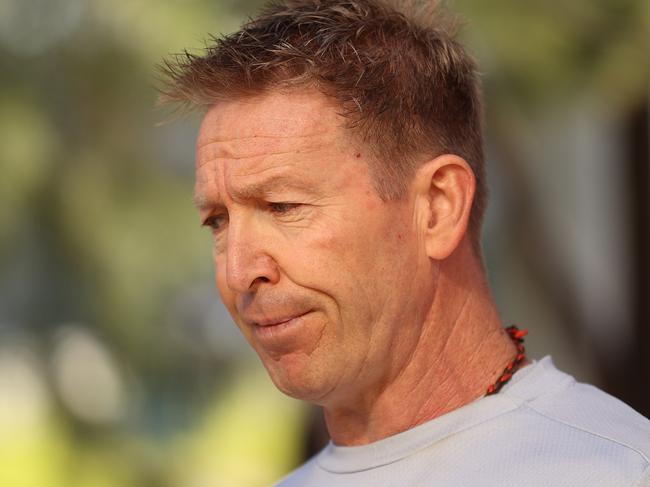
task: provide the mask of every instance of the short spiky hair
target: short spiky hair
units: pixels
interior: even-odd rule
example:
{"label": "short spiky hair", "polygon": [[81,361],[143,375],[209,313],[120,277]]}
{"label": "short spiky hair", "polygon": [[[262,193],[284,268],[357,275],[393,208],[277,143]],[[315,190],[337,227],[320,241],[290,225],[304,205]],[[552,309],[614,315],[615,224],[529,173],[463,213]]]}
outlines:
{"label": "short spiky hair", "polygon": [[470,232],[478,249],[487,193],[485,178],[482,136],[482,108],[480,84],[474,61],[454,38],[453,29],[428,1],[429,8],[419,9],[415,0],[390,3],[386,0],[285,0],[270,2],[258,16],[250,20],[238,32],[212,40],[202,55],[185,53],[165,62],[162,67],[165,83],[161,97],[161,103],[179,103],[187,107],[209,106],[220,100],[258,95],[268,90],[312,86],[337,102],[348,121],[347,126],[371,148],[375,160],[372,169],[378,194],[385,200],[402,197],[419,162],[444,153],[458,154],[470,164],[477,180],[477,189],[470,219]]}

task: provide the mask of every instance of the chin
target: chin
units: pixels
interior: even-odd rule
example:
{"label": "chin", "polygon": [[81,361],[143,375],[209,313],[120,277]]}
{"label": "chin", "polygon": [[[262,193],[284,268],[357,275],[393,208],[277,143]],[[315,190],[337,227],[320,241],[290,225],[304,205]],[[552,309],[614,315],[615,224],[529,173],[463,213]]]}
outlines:
{"label": "chin", "polygon": [[331,376],[323,376],[322,372],[329,369],[323,364],[315,364],[310,356],[291,354],[276,360],[262,360],[272,381],[281,392],[291,397],[316,404],[322,404],[325,398],[332,390],[335,383]]}

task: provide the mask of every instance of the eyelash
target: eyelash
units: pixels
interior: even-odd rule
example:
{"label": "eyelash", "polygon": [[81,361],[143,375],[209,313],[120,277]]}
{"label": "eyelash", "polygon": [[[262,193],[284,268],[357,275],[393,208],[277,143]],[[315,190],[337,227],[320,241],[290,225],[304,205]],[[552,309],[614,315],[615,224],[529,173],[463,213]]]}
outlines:
{"label": "eyelash", "polygon": [[296,208],[301,205],[299,203],[283,202],[268,202],[267,205],[269,210],[274,213],[279,214],[285,214]]}
{"label": "eyelash", "polygon": [[223,223],[228,219],[227,215],[214,215],[207,218],[203,221],[202,226],[210,228],[213,231],[219,231]]}
{"label": "eyelash", "polygon": [[[279,215],[283,215],[288,213],[300,206],[300,203],[282,202],[268,202],[267,205],[268,210],[273,213]],[[218,231],[222,229],[222,224],[228,220],[228,215],[214,215],[205,219],[201,226],[209,227],[213,231]]]}

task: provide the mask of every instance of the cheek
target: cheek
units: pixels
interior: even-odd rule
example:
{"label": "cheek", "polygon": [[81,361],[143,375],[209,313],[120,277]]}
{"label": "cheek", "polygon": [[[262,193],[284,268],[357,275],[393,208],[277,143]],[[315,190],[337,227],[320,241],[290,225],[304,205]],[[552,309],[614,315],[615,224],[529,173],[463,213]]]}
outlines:
{"label": "cheek", "polygon": [[346,272],[343,266],[347,256],[355,245],[345,228],[338,224],[332,223],[328,225],[321,225],[304,238],[301,244],[287,253],[287,261],[290,266],[300,262],[302,266],[307,269],[315,281],[328,279]]}
{"label": "cheek", "polygon": [[366,226],[360,221],[349,218],[335,220],[330,220],[302,238],[299,245],[292,246],[291,251],[286,253],[284,263],[287,274],[300,285],[321,291],[333,298],[341,306],[350,301],[357,301],[367,287],[367,279],[376,273],[374,269],[378,263],[373,246],[377,243],[376,238],[368,235]]}
{"label": "cheek", "polygon": [[388,298],[387,294],[397,292],[395,278],[408,268],[412,268],[413,235],[408,226],[400,219],[369,212],[368,218],[354,220],[341,238],[324,243],[326,249],[340,259],[339,267],[344,273],[341,277],[356,288],[352,292],[363,294],[374,311],[383,306],[383,300]]}

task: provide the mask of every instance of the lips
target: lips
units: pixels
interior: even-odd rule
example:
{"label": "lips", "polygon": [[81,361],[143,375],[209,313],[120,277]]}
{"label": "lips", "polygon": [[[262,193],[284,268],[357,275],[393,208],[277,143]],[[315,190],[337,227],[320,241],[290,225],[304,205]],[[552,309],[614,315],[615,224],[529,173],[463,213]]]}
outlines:
{"label": "lips", "polygon": [[252,330],[256,341],[267,351],[273,353],[284,353],[292,351],[306,337],[307,325],[311,311],[308,311],[303,313],[293,314],[289,316],[284,315],[276,317],[263,319],[253,322]]}
{"label": "lips", "polygon": [[307,314],[309,312],[300,313],[289,315],[285,315],[280,317],[274,318],[267,318],[247,320],[254,325],[259,327],[263,327],[276,326],[284,324],[301,317]]}

